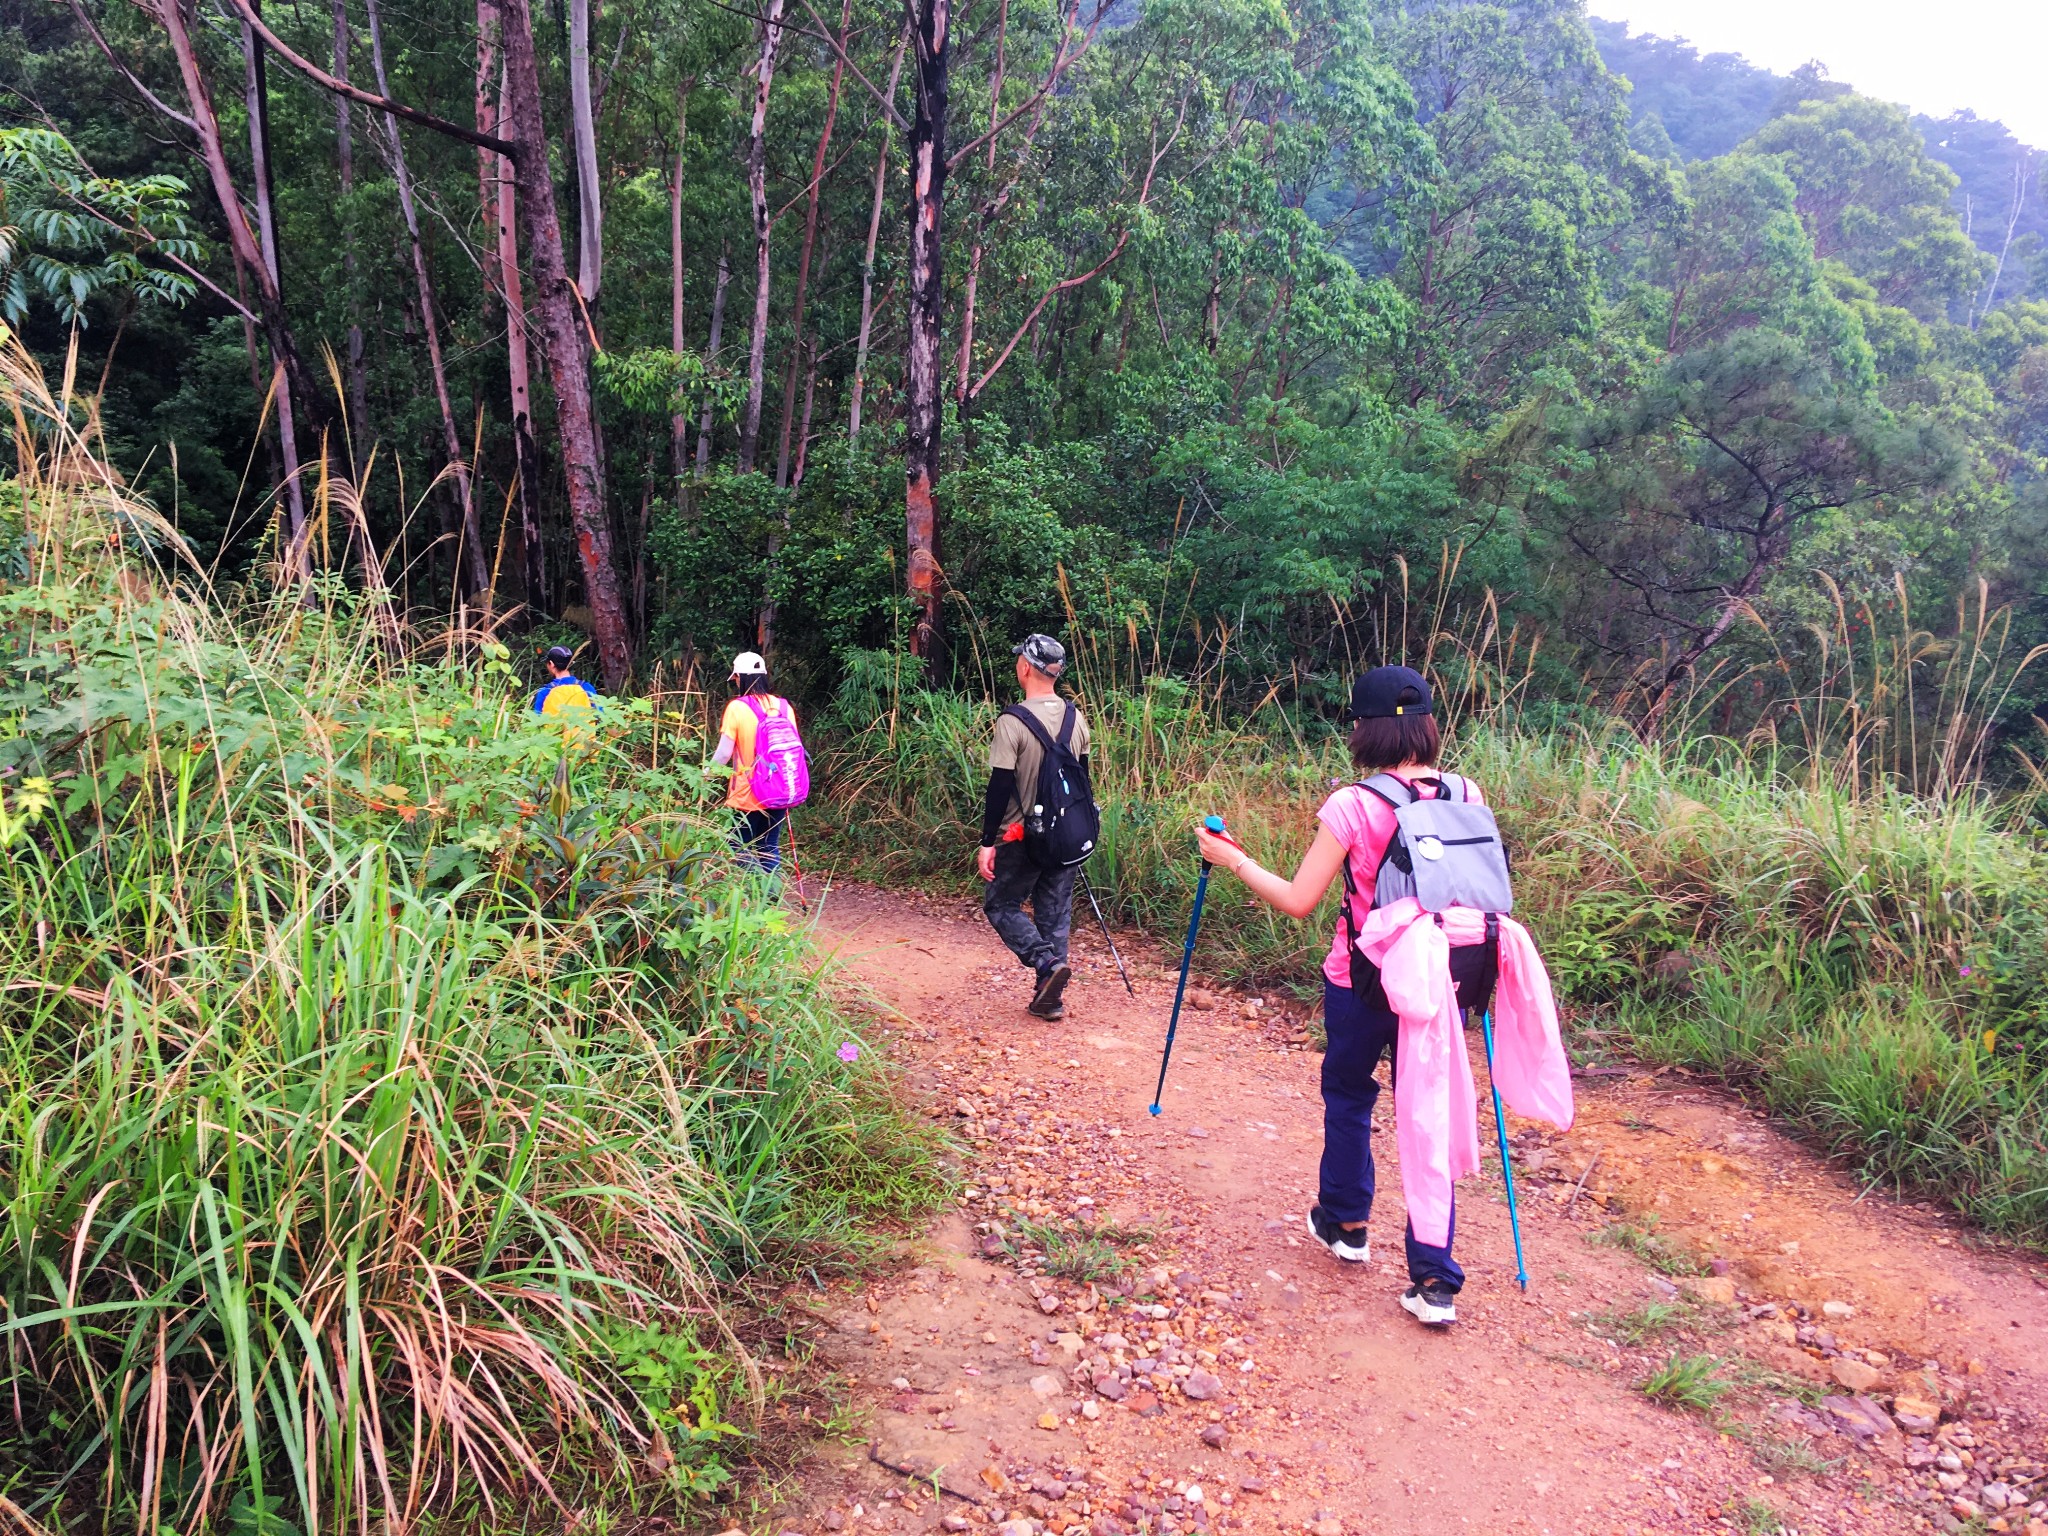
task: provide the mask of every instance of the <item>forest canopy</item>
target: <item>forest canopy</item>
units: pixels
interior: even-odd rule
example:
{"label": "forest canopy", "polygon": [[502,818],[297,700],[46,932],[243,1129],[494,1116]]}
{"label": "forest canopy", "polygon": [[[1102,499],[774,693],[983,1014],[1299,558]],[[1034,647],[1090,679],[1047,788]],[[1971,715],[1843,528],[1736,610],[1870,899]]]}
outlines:
{"label": "forest canopy", "polygon": [[341,579],[367,598],[388,588],[405,619],[582,633],[608,686],[743,645],[767,650],[795,688],[828,689],[854,655],[895,648],[958,674],[997,636],[1077,625],[1174,665],[1213,664],[1244,696],[1333,711],[1345,669],[1444,624],[1542,638],[1531,694],[1560,710],[1624,707],[1652,725],[1701,676],[1763,664],[1723,724],[1755,725],[1815,654],[1814,624],[1836,605],[1940,615],[1980,587],[2022,649],[2048,622],[2040,570],[2048,425],[2048,281],[2036,158],[1994,122],[1919,122],[1812,67],[1791,78],[1588,18],[1573,0],[1480,4],[1347,0],[843,0],[837,11],[809,0],[333,0],[324,8],[228,0],[9,0],[0,63],[9,88],[0,273],[9,320],[53,370],[72,364],[110,455],[220,581]]}

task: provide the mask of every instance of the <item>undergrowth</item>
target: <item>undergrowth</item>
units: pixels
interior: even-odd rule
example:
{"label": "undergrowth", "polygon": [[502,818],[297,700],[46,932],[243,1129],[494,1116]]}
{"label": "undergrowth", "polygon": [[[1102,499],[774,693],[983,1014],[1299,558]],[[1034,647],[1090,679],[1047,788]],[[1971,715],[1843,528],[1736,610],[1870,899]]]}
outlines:
{"label": "undergrowth", "polygon": [[[23,575],[0,587],[0,1196],[1,1482],[13,1511],[56,1528],[279,1532],[405,1527],[481,1504],[542,1505],[598,1467],[653,1504],[718,1494],[742,1456],[767,1388],[735,1328],[736,1281],[747,1272],[852,1257],[864,1225],[931,1200],[936,1152],[810,971],[805,936],[765,892],[736,875],[695,769],[675,762],[644,705],[613,703],[596,724],[563,730],[534,718],[502,646],[456,632],[431,647],[329,577],[223,601],[182,560],[176,536],[104,469],[20,353],[0,353],[0,398],[13,410]],[[334,486],[317,505],[342,525],[354,488]]]}

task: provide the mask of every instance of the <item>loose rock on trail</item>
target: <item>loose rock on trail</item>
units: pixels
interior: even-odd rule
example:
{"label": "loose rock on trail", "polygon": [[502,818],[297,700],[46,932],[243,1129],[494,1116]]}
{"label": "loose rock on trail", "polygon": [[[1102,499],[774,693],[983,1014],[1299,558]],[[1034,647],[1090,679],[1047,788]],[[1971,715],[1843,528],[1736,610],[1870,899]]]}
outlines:
{"label": "loose rock on trail", "polygon": [[[1128,1000],[1104,949],[1078,938],[1066,1018],[1049,1024],[1024,1013],[1029,981],[968,902],[837,887],[820,918],[819,947],[837,954],[839,983],[960,1146],[961,1201],[909,1245],[900,1269],[831,1304],[818,1334],[826,1356],[852,1382],[857,1418],[849,1443],[823,1443],[765,1532],[999,1530],[1006,1536],[1293,1530],[1323,1536],[1470,1531],[1643,1536],[1719,1530],[1824,1533],[1990,1530],[2048,1536],[2048,1265],[1983,1242],[1935,1211],[1874,1196],[1714,1088],[1645,1067],[1608,1068],[1578,1081],[1579,1123],[1568,1136],[1511,1120],[1531,1281],[1520,1293],[1490,1122],[1483,1172],[1461,1184],[1456,1248],[1469,1276],[1455,1329],[1430,1333],[1400,1312],[1402,1211],[1389,1100],[1383,1102],[1372,1262],[1341,1265],[1305,1234],[1321,1141],[1317,1067],[1301,1004],[1203,985],[1183,1021],[1160,1118],[1146,1114],[1174,973],[1130,943],[1137,1000]],[[1643,1390],[1661,1370],[1671,1379],[1663,1401]]]}

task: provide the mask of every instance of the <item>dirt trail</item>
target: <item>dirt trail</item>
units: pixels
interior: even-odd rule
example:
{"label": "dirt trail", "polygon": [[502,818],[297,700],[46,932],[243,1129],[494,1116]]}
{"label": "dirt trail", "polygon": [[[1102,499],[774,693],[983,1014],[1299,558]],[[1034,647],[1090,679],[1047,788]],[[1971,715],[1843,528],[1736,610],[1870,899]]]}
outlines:
{"label": "dirt trail", "polygon": [[[1174,973],[1134,942],[1138,999],[1128,1001],[1099,941],[1079,940],[1066,1019],[1045,1025],[1023,1012],[1029,983],[969,903],[842,887],[831,891],[818,936],[916,1087],[961,1138],[966,1194],[908,1253],[902,1270],[833,1312],[824,1348],[854,1383],[862,1447],[822,1451],[770,1532],[1004,1529],[1004,1535],[1177,1531],[1661,1533],[1771,1529],[1771,1511],[1799,1536],[1967,1528],[2048,1533],[2048,1268],[1989,1249],[1934,1212],[1873,1197],[1719,1092],[1643,1068],[1579,1080],[1579,1126],[1564,1139],[1509,1122],[1516,1141],[1531,1286],[1520,1294],[1489,1119],[1486,1168],[1460,1187],[1458,1251],[1469,1275],[1456,1329],[1427,1333],[1398,1309],[1402,1214],[1387,1100],[1372,1264],[1342,1266],[1303,1233],[1321,1139],[1317,1067],[1300,1012],[1220,992],[1184,1015],[1162,1118],[1146,1114]],[[1707,1415],[1652,1404],[1635,1385],[1674,1353],[1716,1355],[1734,1389]],[[1710,1263],[1714,1273],[1674,1281],[1650,1262],[1676,1255]]]}

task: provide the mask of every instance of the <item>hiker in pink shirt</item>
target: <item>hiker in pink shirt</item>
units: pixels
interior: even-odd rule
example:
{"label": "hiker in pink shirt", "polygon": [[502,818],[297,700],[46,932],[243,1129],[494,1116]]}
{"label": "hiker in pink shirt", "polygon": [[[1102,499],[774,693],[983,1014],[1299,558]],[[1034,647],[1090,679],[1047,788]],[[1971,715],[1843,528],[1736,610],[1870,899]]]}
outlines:
{"label": "hiker in pink shirt", "polygon": [[[1347,874],[1347,910],[1340,917],[1323,965],[1327,1048],[1320,1076],[1326,1121],[1318,1199],[1305,1216],[1310,1233],[1340,1260],[1362,1263],[1370,1258],[1368,1230],[1376,1186],[1370,1122],[1381,1087],[1375,1075],[1378,1062],[1396,1049],[1400,1022],[1388,999],[1377,967],[1353,946],[1373,905],[1376,878],[1397,826],[1394,805],[1362,783],[1337,789],[1318,811],[1319,831],[1291,880],[1262,868],[1233,842],[1198,830],[1202,858],[1237,875],[1257,898],[1296,918],[1309,918],[1334,881]],[[1412,798],[1457,794],[1478,801],[1478,786],[1435,771],[1442,744],[1428,682],[1406,666],[1382,666],[1358,678],[1352,691],[1350,753],[1361,775],[1391,774]],[[1404,1242],[1410,1285],[1401,1306],[1426,1325],[1442,1327],[1455,1321],[1455,1299],[1465,1275],[1452,1255],[1456,1211],[1446,1210],[1439,1241],[1420,1241],[1411,1221]],[[1449,949],[1448,964],[1461,1004],[1480,1007],[1494,986],[1495,950],[1484,944]]]}

